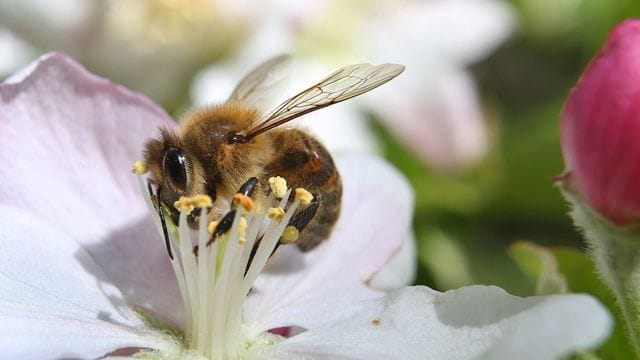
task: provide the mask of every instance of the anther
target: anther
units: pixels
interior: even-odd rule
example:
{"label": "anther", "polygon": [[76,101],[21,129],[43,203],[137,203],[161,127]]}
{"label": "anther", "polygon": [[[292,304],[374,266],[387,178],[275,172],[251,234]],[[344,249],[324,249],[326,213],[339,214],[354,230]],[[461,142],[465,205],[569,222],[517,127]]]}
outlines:
{"label": "anther", "polygon": [[132,172],[133,173],[137,175],[142,175],[148,172],[148,169],[145,163],[141,161],[136,161],[138,162],[135,162],[131,170]]}
{"label": "anther", "polygon": [[247,212],[251,212],[253,208],[253,201],[247,196],[240,193],[238,193],[234,195],[233,200],[233,204],[236,206],[242,206],[243,209]]}
{"label": "anther", "polygon": [[192,213],[191,212],[195,209],[194,203],[193,205],[191,198],[182,196],[178,200],[174,202],[174,207],[181,212],[185,212],[187,216],[188,215]]}
{"label": "anther", "polygon": [[296,227],[292,226],[287,226],[284,230],[284,231],[280,238],[280,242],[283,244],[290,244],[295,243],[298,239],[299,235],[299,231]]}
{"label": "anther", "polygon": [[314,196],[304,188],[298,188],[296,189],[295,190],[295,201],[299,201],[302,205],[309,205],[314,198]]}
{"label": "anther", "polygon": [[267,216],[271,219],[279,222],[283,219],[285,215],[285,211],[281,208],[270,208],[267,212]]}
{"label": "anther", "polygon": [[275,177],[270,177],[268,180],[270,188],[276,198],[280,199],[285,196],[287,189],[287,184],[285,179],[281,177],[277,176]]}

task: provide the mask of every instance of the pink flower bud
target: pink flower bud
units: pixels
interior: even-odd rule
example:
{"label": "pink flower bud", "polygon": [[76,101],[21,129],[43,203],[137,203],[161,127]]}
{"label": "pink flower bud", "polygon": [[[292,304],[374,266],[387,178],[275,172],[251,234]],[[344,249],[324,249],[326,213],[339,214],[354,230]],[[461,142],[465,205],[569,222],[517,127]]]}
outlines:
{"label": "pink flower bud", "polygon": [[567,175],[570,187],[581,195],[591,208],[618,225],[632,225],[640,221],[640,20],[627,20],[616,27],[611,33],[604,47],[598,55],[590,64],[571,93],[565,106],[561,123],[561,140]]}

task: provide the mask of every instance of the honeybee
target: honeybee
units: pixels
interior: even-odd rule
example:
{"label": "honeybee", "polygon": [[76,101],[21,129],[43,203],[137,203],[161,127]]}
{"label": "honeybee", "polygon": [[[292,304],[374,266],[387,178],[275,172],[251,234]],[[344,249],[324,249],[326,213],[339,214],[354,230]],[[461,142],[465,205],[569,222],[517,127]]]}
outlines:
{"label": "honeybee", "polygon": [[[215,203],[217,199],[229,199],[246,180],[254,177],[258,179],[253,197],[258,204],[266,198],[269,176],[283,176],[292,188],[303,187],[315,195],[314,201],[294,214],[289,223],[300,231],[297,246],[304,251],[311,250],[329,236],[340,214],[342,190],[341,178],[330,154],[320,142],[304,131],[296,128],[284,128],[280,126],[309,112],[341,102],[369,91],[391,80],[404,71],[404,66],[393,64],[374,65],[358,64],[341,68],[320,81],[287,100],[265,115],[260,111],[259,106],[264,96],[280,79],[276,76],[288,64],[288,56],[283,55],[268,60],[251,71],[237,86],[226,102],[193,112],[185,117],[178,132],[160,128],[160,137],[147,142],[145,146],[145,161],[150,172],[150,180],[156,187],[158,200],[176,224],[179,214],[172,204],[181,196],[208,194]],[[194,217],[188,217],[189,224],[195,228],[198,223]],[[209,215],[211,221],[220,215],[212,211]]]}

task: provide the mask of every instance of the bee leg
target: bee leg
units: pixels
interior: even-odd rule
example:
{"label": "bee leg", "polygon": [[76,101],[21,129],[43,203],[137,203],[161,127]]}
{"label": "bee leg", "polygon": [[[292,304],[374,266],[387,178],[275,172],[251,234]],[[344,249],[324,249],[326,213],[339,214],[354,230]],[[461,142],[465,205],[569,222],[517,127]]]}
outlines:
{"label": "bee leg", "polygon": [[[160,220],[166,247],[167,252],[171,260],[174,259],[170,244],[169,236],[165,218],[164,215],[164,210],[162,204],[160,200],[161,196],[161,189],[159,188],[156,195],[157,203],[157,207],[158,215]],[[148,181],[148,189],[152,198],[154,195],[150,183]]]}
{"label": "bee leg", "polygon": [[304,208],[297,211],[290,220],[288,224],[289,226],[293,226],[300,232],[302,232],[316,214],[317,211],[320,205],[320,201],[313,201],[310,205]]}

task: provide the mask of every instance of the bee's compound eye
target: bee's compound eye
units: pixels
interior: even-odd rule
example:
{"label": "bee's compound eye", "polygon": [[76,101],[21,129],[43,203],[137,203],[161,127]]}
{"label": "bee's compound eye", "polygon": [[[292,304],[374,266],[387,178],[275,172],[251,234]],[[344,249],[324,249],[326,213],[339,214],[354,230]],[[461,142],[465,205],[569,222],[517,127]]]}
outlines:
{"label": "bee's compound eye", "polygon": [[170,148],[165,154],[163,161],[163,170],[164,174],[174,186],[181,190],[186,191],[187,185],[187,167],[189,166],[187,154],[183,150],[176,148]]}

